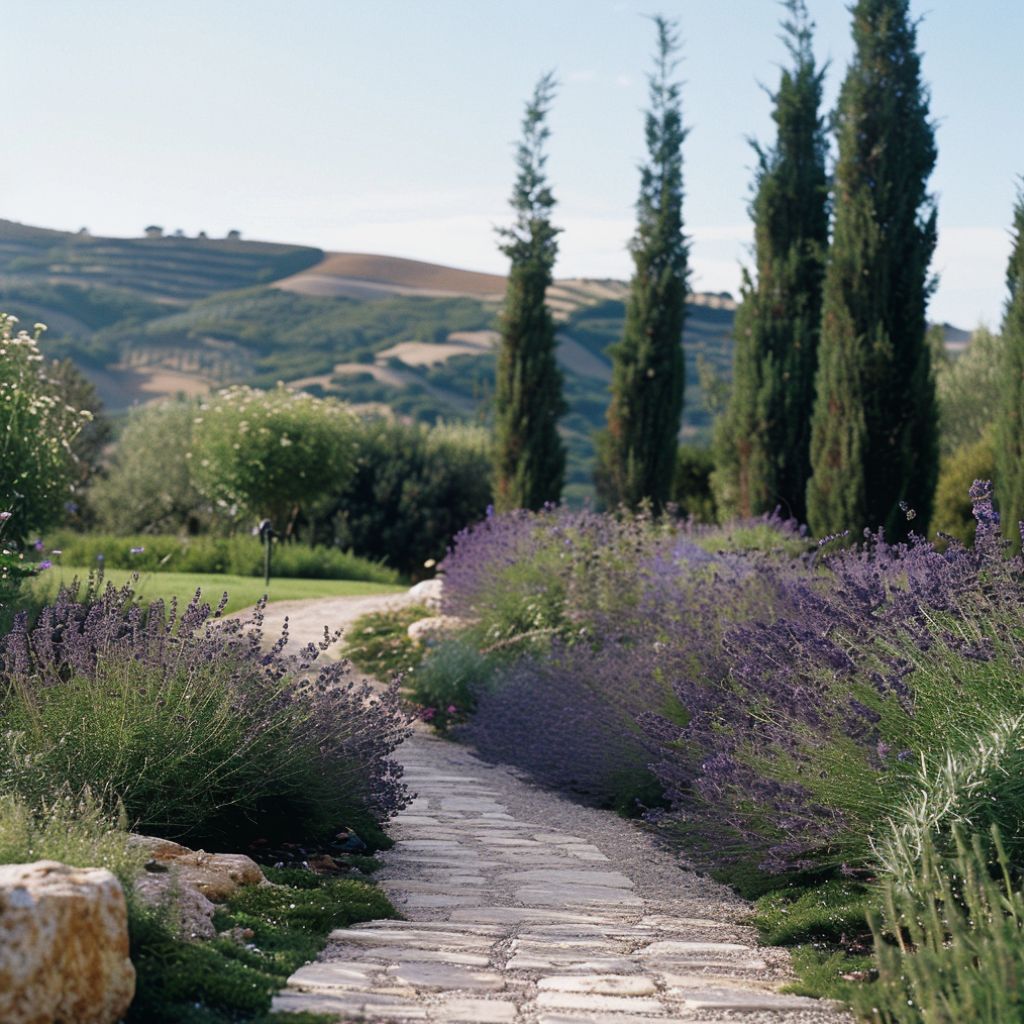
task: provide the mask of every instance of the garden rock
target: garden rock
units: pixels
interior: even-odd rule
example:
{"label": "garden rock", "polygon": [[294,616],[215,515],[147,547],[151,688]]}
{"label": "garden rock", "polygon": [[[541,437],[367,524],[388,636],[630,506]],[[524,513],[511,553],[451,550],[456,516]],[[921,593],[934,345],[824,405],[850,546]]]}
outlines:
{"label": "garden rock", "polygon": [[135,993],[135,971],[130,960],[126,905],[123,891],[115,876],[105,869],[72,867],[53,861],[38,861],[30,864],[0,865],[0,1015],[3,1024],[112,1024],[124,1015]]}
{"label": "garden rock", "polygon": [[171,905],[181,937],[194,940],[214,938],[216,931],[212,920],[215,910],[214,903],[227,899],[242,886],[269,885],[259,866],[248,856],[240,854],[214,854],[193,850],[168,840],[144,836],[131,836],[130,845],[143,848],[150,858],[147,870],[135,883],[135,890],[143,901],[150,906]]}
{"label": "garden rock", "polygon": [[407,634],[412,640],[425,646],[433,646],[446,637],[465,629],[468,624],[467,620],[454,616],[438,615],[419,620],[410,624],[407,629]]}
{"label": "garden rock", "polygon": [[[228,898],[241,886],[269,884],[255,861],[243,854],[211,854],[201,850],[195,851],[171,841],[153,837],[133,836],[130,841],[132,846],[143,848],[155,864],[167,866],[175,883],[183,888],[195,889],[209,900],[219,902]],[[164,886],[170,883],[164,875]]]}
{"label": "garden rock", "polygon": [[440,610],[443,592],[443,577],[436,577],[431,579],[424,580],[412,586],[408,592],[408,599],[416,603],[421,604],[432,610]]}

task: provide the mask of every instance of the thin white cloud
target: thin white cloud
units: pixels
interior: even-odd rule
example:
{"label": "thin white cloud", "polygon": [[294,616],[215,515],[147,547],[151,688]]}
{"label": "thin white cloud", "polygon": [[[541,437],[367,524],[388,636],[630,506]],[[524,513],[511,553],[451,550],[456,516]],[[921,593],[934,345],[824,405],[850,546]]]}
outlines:
{"label": "thin white cloud", "polygon": [[567,81],[575,83],[585,83],[594,82],[597,78],[597,72],[591,69],[581,69],[568,72],[566,76]]}
{"label": "thin white cloud", "polygon": [[631,87],[633,83],[633,79],[631,75],[622,73],[616,75],[614,79],[615,85],[621,88],[627,88]]}

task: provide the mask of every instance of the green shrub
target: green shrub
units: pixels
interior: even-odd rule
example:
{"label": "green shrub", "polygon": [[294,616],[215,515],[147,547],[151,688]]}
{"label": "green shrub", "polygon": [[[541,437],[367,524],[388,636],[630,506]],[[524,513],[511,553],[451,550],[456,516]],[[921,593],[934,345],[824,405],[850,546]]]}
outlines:
{"label": "green shrub", "polygon": [[424,708],[420,716],[442,731],[465,718],[474,710],[479,692],[490,683],[497,665],[497,658],[480,653],[471,638],[449,637],[429,650],[405,680],[413,699]]}
{"label": "green shrub", "polygon": [[[214,923],[220,932],[240,927],[253,931],[252,941],[244,946],[225,936],[199,943],[180,942],[160,920],[140,919],[132,935],[132,958],[138,972],[137,993],[126,1019],[129,1024],[228,1024],[242,1020],[256,1022],[278,1019],[277,1015],[267,1016],[273,996],[294,970],[316,957],[329,931],[363,921],[398,916],[380,889],[356,880],[324,880],[307,871],[298,885],[293,877],[274,876],[274,887],[249,887],[238,890],[215,914]],[[309,1015],[280,1017],[292,1024],[326,1019]]]}
{"label": "green shrub", "polygon": [[119,535],[164,533],[175,531],[194,533],[209,528],[215,519],[213,507],[198,491],[192,482],[188,458],[198,406],[197,402],[181,400],[143,406],[132,410],[120,435],[105,476],[95,479],[87,494],[87,504],[100,529]]}
{"label": "green shrub", "polygon": [[679,513],[698,522],[713,523],[717,520],[716,504],[711,484],[711,476],[715,468],[714,457],[710,449],[692,445],[678,445],[676,463],[670,499],[678,508]]}
{"label": "green shrub", "polygon": [[72,485],[76,477],[72,443],[92,414],[68,406],[63,399],[62,384],[52,376],[53,368],[42,359],[37,342],[44,328],[37,324],[34,337],[23,331],[15,334],[16,319],[0,313],[0,512],[13,513],[6,523],[5,536],[7,543],[24,541],[32,531],[44,529],[60,520],[72,493]]}
{"label": "green shrub", "polygon": [[491,499],[489,435],[480,427],[438,425],[433,428],[378,419],[365,420],[357,431],[355,470],[348,483],[328,481],[316,513],[318,536],[339,546],[382,561],[411,576],[422,576],[425,561],[442,559],[454,535],[483,516]]}
{"label": "green shrub", "polygon": [[952,536],[965,544],[973,544],[976,524],[972,512],[972,502],[968,492],[975,480],[992,480],[995,475],[994,431],[990,424],[981,436],[964,442],[953,451],[942,456],[936,489],[932,525],[932,532]]}
{"label": "green shrub", "polygon": [[409,625],[431,615],[430,610],[423,605],[413,605],[368,614],[358,618],[346,631],[342,654],[357,668],[383,682],[388,682],[397,675],[410,672],[422,659],[422,647],[409,637],[407,630]]}
{"label": "green shrub", "polygon": [[865,1018],[883,1024],[1013,1024],[1024,1020],[1024,894],[1000,838],[999,828],[992,826],[990,839],[981,833],[968,837],[959,826],[952,829],[953,852],[948,855],[928,839],[922,844],[919,861],[882,885],[882,912],[871,916],[879,978],[874,984],[852,991],[853,1004]]}
{"label": "green shrub", "polygon": [[355,419],[348,408],[335,400],[318,399],[302,392],[294,392],[282,385],[268,392],[245,387],[229,388],[201,405],[194,421],[190,462],[191,480],[231,521],[246,515],[255,521],[268,516],[282,533],[300,510],[317,500],[328,486],[343,487],[353,468]]}
{"label": "green shrub", "polygon": [[406,719],[393,690],[372,697],[368,688],[348,683],[344,664],[332,661],[314,673],[315,645],[295,662],[261,648],[261,608],[252,621],[216,621],[199,598],[178,614],[165,615],[162,603],[143,609],[133,604],[131,589],[109,589],[98,599],[89,594],[80,603],[76,590],[63,590],[33,628],[18,624],[0,648],[0,792],[16,793],[31,806],[43,806],[55,793],[91,791],[109,802],[120,801],[132,826],[153,835],[194,838],[211,848],[233,849],[255,838],[320,839],[348,825],[373,842],[377,824],[403,805],[405,796],[389,755],[405,735]]}
{"label": "green shrub", "polygon": [[42,859],[54,860],[77,867],[102,867],[117,876],[129,895],[132,882],[142,869],[146,856],[142,851],[129,845],[125,819],[113,817],[88,790],[76,797],[65,791],[34,807],[12,792],[0,793],[0,864],[25,863]]}
{"label": "green shrub", "polygon": [[[147,535],[79,534],[63,531],[48,537],[49,547],[61,551],[60,562],[74,566],[94,566],[102,563],[105,568],[128,569],[142,573],[163,571],[222,574],[263,577],[263,545],[256,536],[242,535],[232,537]],[[334,548],[275,542],[272,555],[272,570],[275,577],[314,579],[343,579],[382,583],[399,583],[398,573],[391,568]]]}

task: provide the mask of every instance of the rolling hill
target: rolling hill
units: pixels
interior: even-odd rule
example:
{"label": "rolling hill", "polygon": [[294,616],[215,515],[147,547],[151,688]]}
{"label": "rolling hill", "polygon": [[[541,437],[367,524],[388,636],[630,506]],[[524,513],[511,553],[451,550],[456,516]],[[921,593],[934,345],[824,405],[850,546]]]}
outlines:
{"label": "rolling hill", "polygon": [[[354,253],[326,253],[311,247],[250,241],[169,236],[106,238],[38,228],[0,219],[0,308],[28,322],[46,322],[45,352],[74,359],[95,384],[109,412],[117,413],[135,404],[179,393],[194,395],[235,382],[268,387],[281,380],[314,392],[429,422],[441,419],[486,420],[494,384],[496,319],[506,283],[503,277],[394,257]],[[611,368],[607,347],[621,336],[627,285],[617,280],[563,279],[552,286],[547,299],[559,325],[558,344],[569,411],[562,424],[570,455],[568,496],[589,493],[593,432],[603,426]],[[728,295],[698,294],[690,297],[684,340],[688,384],[681,437],[701,443],[708,440],[712,416],[701,383],[727,381],[731,370],[731,332],[735,304]]]}

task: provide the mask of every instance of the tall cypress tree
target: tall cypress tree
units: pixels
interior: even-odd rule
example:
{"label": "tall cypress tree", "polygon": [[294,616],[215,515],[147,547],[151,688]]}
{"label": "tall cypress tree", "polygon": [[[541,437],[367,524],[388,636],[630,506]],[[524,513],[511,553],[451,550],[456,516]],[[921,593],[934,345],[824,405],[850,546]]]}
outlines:
{"label": "tall cypress tree", "polygon": [[[937,472],[937,414],[929,348],[926,339],[926,305],[933,284],[927,272],[936,241],[936,210],[926,186],[936,160],[935,140],[916,44],[916,23],[910,19],[907,0],[859,0],[852,9],[855,55],[841,89],[837,118],[838,156],[834,187],[834,231],[825,277],[819,364],[811,436],[812,475],[806,497],[811,528],[820,534],[882,526],[893,540],[928,524]],[[920,517],[911,525],[901,508],[904,501],[918,511]]]}
{"label": "tall cypress tree", "polygon": [[1017,551],[1021,545],[1021,523],[1024,519],[1024,182],[1019,187],[1014,213],[1013,246],[1007,269],[1008,294],[1002,327],[1002,372],[1000,382],[1000,406],[996,429],[996,465],[995,492],[1004,533]]}
{"label": "tall cypress tree", "polygon": [[551,224],[550,214],[555,202],[545,174],[545,144],[549,134],[546,119],[556,84],[550,72],[539,79],[525,112],[516,160],[518,172],[511,200],[515,218],[513,227],[500,230],[502,251],[511,261],[504,305],[501,316],[495,400],[495,501],[498,509],[537,508],[560,499],[565,472],[565,448],[557,430],[557,420],[567,410],[562,393],[562,376],[556,362],[555,325],[545,301],[557,253],[557,228]]}
{"label": "tall cypress tree", "polygon": [[752,205],[756,283],[745,273],[742,300],[735,322],[733,384],[728,407],[715,425],[715,487],[719,508],[748,517],[781,508],[788,515],[804,522],[806,489],[810,473],[810,421],[813,404],[825,252],[828,244],[827,141],[824,121],[820,113],[824,68],[817,67],[812,48],[812,28],[803,0],[787,0],[790,19],[782,25],[794,67],[783,70],[778,90],[773,96],[777,139],[768,151],[754,144],[758,160]]}
{"label": "tall cypress tree", "polygon": [[630,247],[634,266],[623,337],[612,349],[613,367],[607,429],[598,442],[599,467],[595,475],[601,497],[609,504],[623,503],[633,507],[648,498],[656,511],[668,500],[673,476],[684,391],[684,368],[681,342],[686,309],[689,247],[682,230],[682,144],[685,138],[680,105],[680,84],[673,79],[678,46],[674,24],[656,16],[657,42],[654,73],[649,77],[650,109],[646,116],[646,139],[649,161],[641,170],[641,188],[637,206],[638,226]]}

